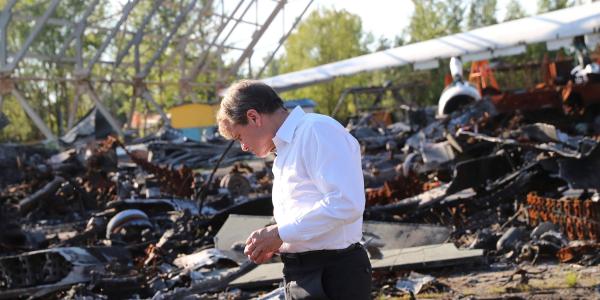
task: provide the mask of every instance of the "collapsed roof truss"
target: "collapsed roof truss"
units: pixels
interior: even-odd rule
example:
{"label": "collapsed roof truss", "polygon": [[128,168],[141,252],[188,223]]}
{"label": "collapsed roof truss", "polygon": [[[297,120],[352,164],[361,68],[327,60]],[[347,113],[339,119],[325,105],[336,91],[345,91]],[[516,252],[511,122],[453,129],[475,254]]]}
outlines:
{"label": "collapsed roof truss", "polygon": [[[280,19],[289,1],[281,0],[188,0],[184,1],[162,0],[85,0],[79,10],[70,8],[74,1],[64,0],[50,0],[32,4],[24,0],[8,0],[0,13],[0,109],[4,98],[11,97],[17,100],[37,127],[48,140],[57,140],[55,133],[50,129],[32,106],[20,86],[40,83],[67,82],[74,96],[69,102],[67,129],[73,126],[82,97],[87,95],[116,131],[122,135],[122,126],[104,102],[110,95],[100,87],[107,84],[123,84],[132,86],[130,119],[138,97],[146,101],[168,122],[165,112],[152,93],[152,89],[168,87],[179,90],[178,104],[188,100],[195,102],[202,100],[197,96],[197,88],[209,89],[214,94],[242,71],[251,74],[250,62],[257,45],[279,15]],[[65,71],[60,74],[39,74],[32,71],[45,63],[52,64]],[[282,29],[279,45],[271,47],[278,50],[298,21]],[[45,40],[59,35],[63,42],[54,48],[43,47]],[[241,29],[252,32],[248,40],[230,41]],[[163,72],[172,72],[180,76],[158,81],[155,75]],[[304,13],[313,1],[295,0],[305,6]],[[202,74],[215,74],[213,79]],[[27,31],[25,40],[22,34]]]}

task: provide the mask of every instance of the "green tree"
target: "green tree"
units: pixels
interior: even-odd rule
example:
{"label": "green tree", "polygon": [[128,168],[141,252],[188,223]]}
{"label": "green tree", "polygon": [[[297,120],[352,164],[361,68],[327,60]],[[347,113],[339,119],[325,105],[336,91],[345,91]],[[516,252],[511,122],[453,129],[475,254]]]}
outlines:
{"label": "green tree", "polygon": [[505,23],[507,21],[523,18],[527,16],[526,12],[525,11],[521,5],[518,0],[511,0],[507,5],[506,10],[506,14],[504,18]]}
{"label": "green tree", "polygon": [[495,14],[496,14],[497,0],[472,0],[469,6],[469,11],[467,19],[467,29],[473,29],[491,25],[498,23]]}
{"label": "green tree", "polygon": [[454,0],[450,1],[430,0],[412,0],[415,8],[407,32],[410,37],[411,42],[417,42],[443,36],[461,31],[461,25],[464,12],[464,8],[461,1]]}
{"label": "green tree", "polygon": [[538,8],[538,13],[544,13],[556,10],[562,9],[567,7],[572,6],[572,5],[571,1],[567,0],[538,0],[537,4]]}
{"label": "green tree", "polygon": [[[343,10],[322,9],[312,12],[298,27],[297,31],[289,36],[285,44],[285,53],[278,62],[280,72],[285,73],[304,69],[361,55],[367,53],[367,45],[366,36],[363,32],[361,20],[358,16]],[[364,84],[367,75],[362,74],[355,76],[338,78],[331,82],[312,86],[284,93],[283,98],[301,98],[308,97],[313,99],[318,103],[317,110],[328,115],[332,112],[343,89],[347,87]]]}

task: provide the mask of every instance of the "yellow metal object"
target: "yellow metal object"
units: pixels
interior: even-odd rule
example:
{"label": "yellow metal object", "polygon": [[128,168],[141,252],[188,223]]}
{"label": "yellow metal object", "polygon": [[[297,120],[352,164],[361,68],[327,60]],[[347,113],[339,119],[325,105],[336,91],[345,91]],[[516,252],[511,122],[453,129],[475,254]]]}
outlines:
{"label": "yellow metal object", "polygon": [[216,120],[215,116],[218,109],[218,104],[185,104],[169,109],[169,113],[171,116],[171,123],[173,128],[195,128],[216,125]]}

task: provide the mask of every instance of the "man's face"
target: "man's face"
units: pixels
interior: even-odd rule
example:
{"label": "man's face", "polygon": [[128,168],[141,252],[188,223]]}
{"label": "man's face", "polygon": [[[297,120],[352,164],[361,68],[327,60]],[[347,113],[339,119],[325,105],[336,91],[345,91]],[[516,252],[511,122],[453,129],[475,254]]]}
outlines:
{"label": "man's face", "polygon": [[235,139],[239,141],[241,145],[241,149],[244,151],[250,151],[259,157],[265,157],[274,150],[274,145],[272,139],[274,135],[271,124],[272,120],[263,114],[261,114],[252,109],[247,112],[248,123],[244,125],[236,124],[232,126],[232,133]]}

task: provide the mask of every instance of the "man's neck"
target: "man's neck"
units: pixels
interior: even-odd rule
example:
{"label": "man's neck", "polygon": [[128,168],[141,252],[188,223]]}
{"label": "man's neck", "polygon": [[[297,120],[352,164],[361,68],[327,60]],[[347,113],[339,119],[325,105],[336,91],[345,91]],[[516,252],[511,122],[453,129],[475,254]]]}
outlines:
{"label": "man's neck", "polygon": [[273,115],[273,121],[274,127],[273,136],[275,136],[275,135],[279,129],[283,124],[289,115],[289,111],[285,109],[281,108],[276,111]]}

